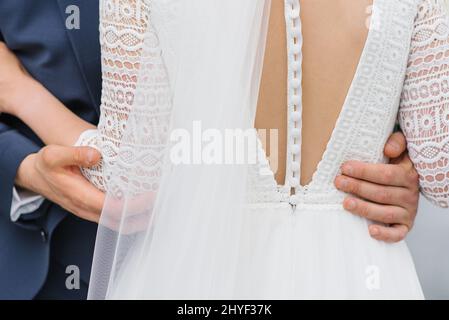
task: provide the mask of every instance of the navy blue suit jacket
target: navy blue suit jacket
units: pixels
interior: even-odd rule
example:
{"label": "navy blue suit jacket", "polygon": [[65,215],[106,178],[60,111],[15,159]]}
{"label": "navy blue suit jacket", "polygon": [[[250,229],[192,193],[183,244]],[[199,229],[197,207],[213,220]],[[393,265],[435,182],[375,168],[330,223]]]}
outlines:
{"label": "navy blue suit jacket", "polygon": [[[95,124],[98,122],[101,86],[101,66],[98,29],[99,19],[98,0],[0,0],[0,38],[14,52],[34,78],[41,83],[71,110],[81,117]],[[17,119],[6,115],[0,115],[0,299],[30,299],[35,297],[47,279],[50,259],[57,262],[63,267],[69,265],[77,265],[80,269],[82,281],[88,283],[92,255],[97,225],[78,219],[57,205],[46,201],[36,212],[23,216],[16,224],[10,221],[10,210],[14,181],[18,167],[24,158],[42,148],[42,143],[30,129]],[[65,22],[68,16],[65,9],[71,5],[77,5],[80,9],[80,29],[67,30]]]}

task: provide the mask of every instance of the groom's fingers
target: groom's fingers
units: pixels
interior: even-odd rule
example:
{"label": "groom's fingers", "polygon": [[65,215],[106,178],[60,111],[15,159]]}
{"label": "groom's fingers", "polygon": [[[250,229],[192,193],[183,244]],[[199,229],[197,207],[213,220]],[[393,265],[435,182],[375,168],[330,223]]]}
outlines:
{"label": "groom's fingers", "polygon": [[94,222],[98,222],[105,199],[105,194],[96,188],[87,180],[82,175],[78,168],[77,171],[73,171],[69,174],[65,174],[63,170],[54,175],[50,170],[47,177],[51,186],[46,195],[48,199],[56,203],[81,218]]}
{"label": "groom's fingers", "polygon": [[338,176],[335,180],[335,184],[338,190],[351,194],[356,195],[366,200],[380,204],[395,205],[407,208],[409,203],[414,203],[416,199],[414,199],[415,193],[411,192],[406,188],[392,187],[384,185],[380,185],[365,181],[360,180],[345,176]]}
{"label": "groom's fingers", "polygon": [[388,227],[374,224],[369,226],[369,232],[372,237],[377,240],[392,243],[398,242],[404,240],[410,230],[407,226],[398,224]]}
{"label": "groom's fingers", "polygon": [[382,205],[366,201],[352,197],[349,197],[344,200],[343,206],[346,210],[354,214],[379,223],[392,224],[403,224],[407,226],[411,230],[411,224],[410,217],[408,213],[404,208],[396,206],[386,205]]}
{"label": "groom's fingers", "polygon": [[343,164],[341,168],[342,174],[353,178],[368,181],[377,184],[390,186],[407,187],[417,185],[417,176],[415,170],[409,170],[400,165],[392,164],[374,164],[357,161],[348,161]]}
{"label": "groom's fingers", "polygon": [[96,164],[101,159],[101,155],[96,149],[89,147],[69,147],[52,145],[44,148],[40,151],[42,159],[46,166],[50,168],[64,167],[69,166],[73,166],[90,167]]}
{"label": "groom's fingers", "polygon": [[96,188],[87,180],[80,174],[78,179],[74,180],[72,183],[73,190],[77,191],[76,195],[72,195],[75,197],[73,202],[77,204],[82,210],[90,212],[97,214],[100,214],[102,210],[106,195],[101,191]]}

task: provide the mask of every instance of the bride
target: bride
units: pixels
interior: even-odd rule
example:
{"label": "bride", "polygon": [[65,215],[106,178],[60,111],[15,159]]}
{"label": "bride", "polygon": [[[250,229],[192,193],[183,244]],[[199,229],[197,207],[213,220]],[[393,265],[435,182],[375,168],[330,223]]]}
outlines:
{"label": "bride", "polygon": [[[100,21],[103,83],[101,118],[97,129],[79,119],[36,83],[31,89],[41,92],[40,114],[36,115],[27,106],[2,110],[22,118],[46,143],[88,145],[98,148],[103,156],[101,164],[82,172],[90,181],[108,194],[99,227],[90,287],[90,298],[178,298],[417,299],[424,297],[406,243],[389,244],[372,239],[366,231],[369,220],[347,214],[342,205],[345,194],[334,187],[334,180],[339,172],[353,170],[350,166],[340,167],[349,159],[376,163],[385,162],[383,147],[397,119],[407,138],[410,155],[420,175],[421,191],[435,204],[445,207],[449,205],[449,86],[449,19],[442,0],[343,0],[339,1],[259,0],[250,1],[230,0],[102,0]],[[252,128],[279,129],[279,145],[270,139],[270,161],[266,158],[265,143],[254,134]],[[235,144],[230,148],[226,142],[230,131]],[[55,123],[50,130],[45,120]]]}

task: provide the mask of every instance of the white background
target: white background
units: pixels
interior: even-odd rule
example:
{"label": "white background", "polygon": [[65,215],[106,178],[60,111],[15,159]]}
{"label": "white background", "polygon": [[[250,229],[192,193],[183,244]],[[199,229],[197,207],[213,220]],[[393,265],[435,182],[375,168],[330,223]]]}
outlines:
{"label": "white background", "polygon": [[414,259],[417,270],[426,299],[449,299],[449,209],[442,209],[432,205],[423,197],[421,197],[420,204],[415,226],[407,238],[407,242]]}

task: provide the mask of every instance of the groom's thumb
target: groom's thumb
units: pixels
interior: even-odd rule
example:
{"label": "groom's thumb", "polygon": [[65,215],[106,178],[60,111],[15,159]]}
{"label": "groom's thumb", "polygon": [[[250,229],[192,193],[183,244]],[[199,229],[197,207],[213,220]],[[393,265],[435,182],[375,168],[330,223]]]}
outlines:
{"label": "groom's thumb", "polygon": [[78,166],[83,167],[90,167],[98,163],[101,158],[101,154],[96,149],[89,147],[67,147],[61,146],[51,145],[46,147],[41,150],[43,160],[47,166],[52,167]]}
{"label": "groom's thumb", "polygon": [[407,146],[406,139],[403,133],[401,132],[394,132],[389,138],[385,146],[384,151],[385,156],[392,159],[397,158],[402,155],[401,154],[405,152]]}

